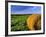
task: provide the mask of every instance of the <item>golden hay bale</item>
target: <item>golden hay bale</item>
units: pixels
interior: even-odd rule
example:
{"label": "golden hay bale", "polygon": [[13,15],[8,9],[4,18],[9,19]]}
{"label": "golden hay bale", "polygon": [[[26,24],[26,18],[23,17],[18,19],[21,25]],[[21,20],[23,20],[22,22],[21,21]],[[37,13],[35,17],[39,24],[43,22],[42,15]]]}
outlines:
{"label": "golden hay bale", "polygon": [[37,29],[40,30],[41,28],[41,18],[37,23]]}
{"label": "golden hay bale", "polygon": [[40,18],[41,20],[41,15],[37,14],[33,14],[27,18],[27,25],[30,30],[35,30],[34,26],[39,20]]}

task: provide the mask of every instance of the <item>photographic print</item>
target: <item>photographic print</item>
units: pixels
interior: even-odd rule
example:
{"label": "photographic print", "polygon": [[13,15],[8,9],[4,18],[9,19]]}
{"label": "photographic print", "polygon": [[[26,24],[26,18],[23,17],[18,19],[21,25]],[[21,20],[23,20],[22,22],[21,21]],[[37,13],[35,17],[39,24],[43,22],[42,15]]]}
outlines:
{"label": "photographic print", "polygon": [[[25,31],[29,30],[27,31],[34,30],[41,30],[41,6],[23,6],[19,5],[21,6],[17,5],[11,5],[11,31],[23,31],[27,30]],[[38,29],[37,27],[38,24]],[[35,29],[35,27],[36,27],[36,28]]]}
{"label": "photographic print", "polygon": [[8,2],[8,35],[12,35],[21,34],[28,34],[39,33],[43,33],[43,4],[38,4],[26,3],[20,3],[12,2]]}

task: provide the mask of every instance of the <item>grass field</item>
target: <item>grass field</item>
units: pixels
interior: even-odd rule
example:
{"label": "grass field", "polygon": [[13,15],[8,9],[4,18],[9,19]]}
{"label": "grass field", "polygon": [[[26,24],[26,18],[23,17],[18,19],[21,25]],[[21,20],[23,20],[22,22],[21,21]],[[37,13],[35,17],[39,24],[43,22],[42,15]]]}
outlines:
{"label": "grass field", "polygon": [[23,31],[27,30],[25,31],[29,30],[27,26],[26,27],[27,23],[26,25],[26,21],[28,17],[29,16],[31,15],[16,15],[12,14],[11,17],[11,31]]}
{"label": "grass field", "polygon": [[[41,15],[38,15],[38,17],[36,18],[37,14],[35,14],[35,16],[34,16],[34,14],[27,15],[27,14],[26,15],[18,15],[19,14],[15,15],[15,14],[13,14],[11,15],[11,31],[28,31],[28,30],[32,30],[33,28],[31,29],[31,27],[34,27],[34,30],[40,30],[41,29]],[[29,20],[29,21],[26,20],[29,18],[29,16],[32,16]],[[27,27],[27,25],[30,25]],[[35,25],[33,26],[33,24]],[[26,24],[29,23],[29,24]],[[31,19],[31,18],[33,18]],[[39,19],[37,20],[37,19]],[[34,21],[32,22],[32,21]],[[32,15],[33,15],[33,16]],[[34,17],[35,17],[35,18]],[[39,18],[38,17],[39,17]],[[33,19],[33,20],[32,20]],[[35,20],[35,21],[34,20]],[[36,22],[37,21],[37,22]],[[32,23],[32,24],[31,23]],[[29,28],[30,27],[30,28]]]}

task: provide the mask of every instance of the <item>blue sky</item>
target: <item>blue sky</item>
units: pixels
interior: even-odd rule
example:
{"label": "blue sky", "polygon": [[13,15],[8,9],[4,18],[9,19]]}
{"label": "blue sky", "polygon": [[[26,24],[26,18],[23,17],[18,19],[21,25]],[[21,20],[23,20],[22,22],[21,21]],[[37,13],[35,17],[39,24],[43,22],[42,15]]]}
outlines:
{"label": "blue sky", "polygon": [[25,6],[15,5],[11,5],[11,14],[41,14],[41,6]]}

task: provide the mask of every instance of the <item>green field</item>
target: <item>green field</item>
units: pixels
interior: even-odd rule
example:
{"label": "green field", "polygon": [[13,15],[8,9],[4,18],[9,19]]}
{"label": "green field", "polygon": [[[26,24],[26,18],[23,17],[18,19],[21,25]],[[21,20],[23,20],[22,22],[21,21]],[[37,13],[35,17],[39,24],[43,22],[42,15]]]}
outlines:
{"label": "green field", "polygon": [[26,19],[27,21],[28,16],[31,16],[29,15],[16,15],[12,14],[11,17],[11,31],[25,31],[29,30],[27,26]]}

